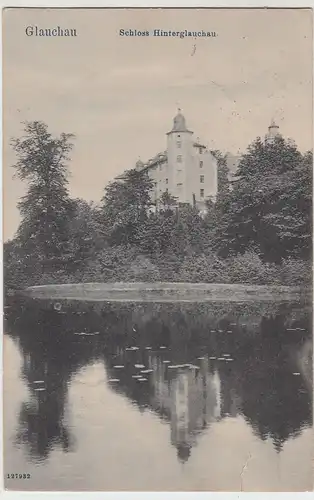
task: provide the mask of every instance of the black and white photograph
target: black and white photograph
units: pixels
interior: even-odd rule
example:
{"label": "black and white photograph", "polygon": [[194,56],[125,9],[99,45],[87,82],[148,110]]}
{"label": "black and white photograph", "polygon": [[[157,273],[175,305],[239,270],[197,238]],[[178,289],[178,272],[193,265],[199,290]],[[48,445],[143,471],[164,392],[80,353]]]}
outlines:
{"label": "black and white photograph", "polygon": [[313,90],[313,11],[305,8],[224,8],[6,8],[3,12],[3,278],[4,283],[3,364],[3,480],[6,491],[135,492],[298,492],[313,491],[312,260]]}

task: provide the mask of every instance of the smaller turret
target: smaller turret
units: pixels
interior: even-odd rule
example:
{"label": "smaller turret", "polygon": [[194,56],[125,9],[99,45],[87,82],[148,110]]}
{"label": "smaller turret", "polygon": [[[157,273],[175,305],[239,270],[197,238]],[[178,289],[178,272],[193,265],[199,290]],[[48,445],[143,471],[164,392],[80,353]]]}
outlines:
{"label": "smaller turret", "polygon": [[141,171],[143,169],[144,165],[144,163],[139,159],[136,163],[135,168],[137,171]]}
{"label": "smaller turret", "polygon": [[279,127],[275,122],[274,118],[273,120],[272,118],[270,126],[268,128],[268,132],[266,135],[265,139],[268,143],[272,143],[276,137],[280,136]]}

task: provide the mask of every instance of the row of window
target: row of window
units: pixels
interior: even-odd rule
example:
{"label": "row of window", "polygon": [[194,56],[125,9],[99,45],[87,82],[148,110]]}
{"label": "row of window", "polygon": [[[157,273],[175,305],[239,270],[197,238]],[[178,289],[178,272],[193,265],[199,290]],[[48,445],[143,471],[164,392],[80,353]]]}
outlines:
{"label": "row of window", "polygon": [[[200,198],[204,198],[204,189],[200,189]],[[178,183],[177,186],[177,187],[181,188],[182,187],[182,183]]]}
{"label": "row of window", "polygon": [[[204,189],[200,189],[200,198],[204,198]],[[182,183],[178,183],[178,185],[176,186],[181,187],[182,185]],[[166,190],[167,194],[169,192],[167,187]],[[162,193],[162,189],[159,189],[159,192]]]}
{"label": "row of window", "polygon": [[[204,175],[201,175],[200,178],[200,183],[204,183]],[[167,184],[169,183],[169,179],[167,177],[165,180],[166,185]],[[176,185],[180,185],[183,183],[179,183]],[[157,185],[157,182],[155,182],[155,185]],[[180,172],[182,171],[177,171]]]}
{"label": "row of window", "polygon": [[[181,163],[182,161],[182,155],[177,155],[177,163]],[[202,159],[199,163],[199,167],[202,168],[203,168],[203,163]]]}
{"label": "row of window", "polygon": [[[182,155],[177,155],[177,163],[182,163]],[[199,164],[200,168],[203,168],[203,161],[200,161]],[[162,164],[159,165],[159,169],[161,172],[162,168]]]}
{"label": "row of window", "polygon": [[[177,148],[180,149],[181,149],[182,144],[181,140],[177,140],[176,143]],[[199,148],[199,154],[203,154],[203,148]]]}
{"label": "row of window", "polygon": [[[204,198],[204,189],[200,189],[200,198]],[[184,185],[182,184],[184,183],[180,182],[178,184],[177,182],[177,187],[180,188]],[[200,182],[203,183],[204,181],[204,176],[200,176]],[[168,178],[165,179],[166,183],[167,185],[168,183]],[[157,187],[157,182],[154,182],[155,186]],[[160,193],[162,192],[162,189],[159,189]],[[166,192],[168,192],[168,188],[166,188]]]}
{"label": "row of window", "polygon": [[[200,198],[204,198],[204,189],[200,189]],[[182,187],[183,184],[182,183],[178,183],[177,186],[177,187],[181,188],[179,187]],[[159,192],[162,193],[162,189],[159,189]],[[166,192],[168,193],[168,188],[166,188]]]}
{"label": "row of window", "polygon": [[[204,183],[204,175],[201,175],[200,178],[200,183]],[[169,182],[168,178],[166,178],[165,181],[166,184],[170,183]],[[180,186],[178,185],[182,185],[182,183],[178,183],[177,185]],[[155,184],[156,185],[157,185],[156,181]]]}
{"label": "row of window", "polygon": [[[181,149],[182,144],[181,140],[177,140],[176,143],[177,148],[180,149]],[[203,154],[203,149],[201,146],[199,149],[199,154]],[[180,138],[180,135],[176,136],[179,138]]]}

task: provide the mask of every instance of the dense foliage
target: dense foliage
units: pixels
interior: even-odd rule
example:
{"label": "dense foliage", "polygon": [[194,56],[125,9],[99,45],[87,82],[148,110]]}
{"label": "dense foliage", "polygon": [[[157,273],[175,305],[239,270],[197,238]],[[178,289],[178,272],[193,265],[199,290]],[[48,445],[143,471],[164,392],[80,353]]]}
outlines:
{"label": "dense foliage", "polygon": [[300,154],[295,145],[285,141],[282,137],[278,137],[270,144],[261,141],[259,137],[241,158],[231,192],[220,201],[221,209],[221,217],[218,225],[220,234],[217,240],[217,246],[221,254],[234,254],[243,253],[249,248],[258,253],[263,261],[280,263],[284,259],[289,257],[298,258],[310,258],[311,252],[311,210],[312,188],[312,153]]}
{"label": "dense foliage", "polygon": [[16,245],[22,248],[26,257],[40,262],[42,272],[49,272],[53,269],[62,267],[68,252],[68,225],[73,213],[73,203],[69,196],[67,189],[68,177],[68,170],[66,164],[72,145],[71,140],[73,136],[69,134],[63,134],[58,138],[53,138],[49,132],[47,126],[40,122],[25,123],[25,136],[11,141],[17,157],[17,162],[13,166],[19,178],[28,182],[28,192],[20,201],[18,205],[22,219],[16,235]]}
{"label": "dense foliage", "polygon": [[218,160],[218,194],[216,203],[208,199],[206,216],[202,216],[195,206],[177,206],[176,201],[168,192],[163,193],[158,203],[158,209],[152,204],[150,195],[154,185],[146,172],[130,169],[106,187],[100,205],[96,206],[79,199],[71,199],[67,190],[69,154],[72,148],[72,134],[62,134],[57,138],[52,137],[46,125],[40,122],[25,123],[25,136],[11,142],[18,160],[14,166],[17,175],[28,183],[28,192],[20,201],[21,222],[14,239],[4,244],[5,286],[10,290],[35,284],[89,281],[177,281],[267,284],[303,284],[311,282],[312,186],[312,152],[301,154],[294,144],[278,136],[271,144],[257,138],[242,157],[233,180],[229,181],[225,155],[218,151],[212,152]]}

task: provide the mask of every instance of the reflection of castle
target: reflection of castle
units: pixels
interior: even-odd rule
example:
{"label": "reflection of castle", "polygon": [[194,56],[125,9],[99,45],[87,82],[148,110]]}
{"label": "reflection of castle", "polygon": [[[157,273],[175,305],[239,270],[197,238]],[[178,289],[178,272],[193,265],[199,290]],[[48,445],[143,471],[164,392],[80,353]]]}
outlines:
{"label": "reflection of castle", "polygon": [[155,358],[153,361],[154,371],[152,375],[152,383],[154,391],[152,400],[152,404],[155,409],[161,411],[167,415],[171,424],[171,442],[177,448],[179,457],[182,461],[186,461],[190,454],[191,447],[196,444],[196,434],[206,428],[208,424],[220,416],[220,379],[217,371],[211,373],[209,369],[209,361],[207,357],[199,361],[200,369],[192,368],[188,366],[184,367],[169,369],[162,361]]}
{"label": "reflection of castle", "polygon": [[234,378],[234,372],[228,370],[228,366],[225,365],[220,367],[219,375],[220,377],[221,403],[221,415],[222,417],[226,416],[235,417],[241,412],[242,406],[241,390],[237,390]]}

